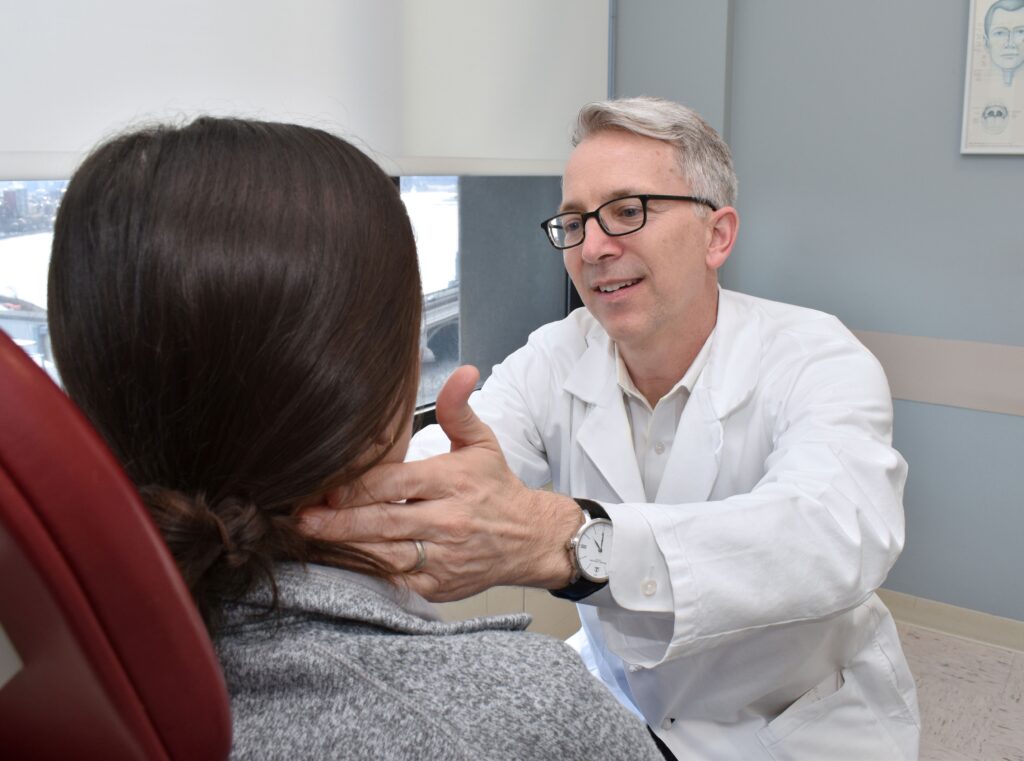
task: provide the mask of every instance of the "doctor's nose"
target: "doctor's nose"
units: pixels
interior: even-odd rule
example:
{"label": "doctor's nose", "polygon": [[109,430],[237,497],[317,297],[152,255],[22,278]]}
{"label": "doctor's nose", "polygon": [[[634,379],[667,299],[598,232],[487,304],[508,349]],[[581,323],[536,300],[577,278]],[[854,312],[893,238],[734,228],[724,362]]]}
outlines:
{"label": "doctor's nose", "polygon": [[602,260],[620,255],[622,251],[619,236],[610,236],[603,229],[596,218],[586,220],[585,238],[581,244],[581,257],[585,263],[595,263]]}

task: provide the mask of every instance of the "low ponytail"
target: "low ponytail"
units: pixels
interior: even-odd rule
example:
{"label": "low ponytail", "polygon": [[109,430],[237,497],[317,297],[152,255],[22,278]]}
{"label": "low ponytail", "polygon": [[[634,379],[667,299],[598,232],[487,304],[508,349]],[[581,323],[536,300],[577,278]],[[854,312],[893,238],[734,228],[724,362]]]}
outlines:
{"label": "low ponytail", "polygon": [[276,561],[317,562],[351,569],[374,576],[393,579],[399,572],[373,556],[346,545],[307,537],[299,532],[297,518],[289,512],[276,514],[253,503],[230,497],[211,505],[203,494],[189,496],[181,492],[150,484],[138,490],[177,565],[208,629],[214,633],[220,621],[223,603],[241,599],[252,589],[266,584],[271,596],[270,611],[278,607],[278,593],[272,566]]}
{"label": "low ponytail", "polygon": [[208,628],[215,628],[221,603],[241,596],[261,581],[273,585],[272,563],[275,556],[292,554],[280,544],[289,544],[286,538],[294,533],[291,518],[272,516],[253,505],[231,497],[211,506],[202,493],[191,496],[158,486],[145,486],[140,489],[141,495],[176,562]]}

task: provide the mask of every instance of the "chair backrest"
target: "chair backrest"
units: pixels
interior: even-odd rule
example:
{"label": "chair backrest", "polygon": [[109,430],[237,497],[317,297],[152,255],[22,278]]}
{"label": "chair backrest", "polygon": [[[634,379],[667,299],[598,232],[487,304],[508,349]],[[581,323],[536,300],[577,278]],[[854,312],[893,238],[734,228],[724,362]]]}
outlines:
{"label": "chair backrest", "polygon": [[231,736],[229,704],[223,677],[205,629],[182,578],[134,488],[96,432],[70,400],[29,357],[0,330],[0,757],[9,758],[177,759],[222,761],[229,755]]}

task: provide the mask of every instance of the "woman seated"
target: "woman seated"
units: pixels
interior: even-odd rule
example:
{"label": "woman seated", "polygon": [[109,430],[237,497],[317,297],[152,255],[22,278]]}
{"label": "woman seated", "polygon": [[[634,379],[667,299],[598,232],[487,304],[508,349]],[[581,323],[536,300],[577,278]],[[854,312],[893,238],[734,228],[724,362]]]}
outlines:
{"label": "woman seated", "polygon": [[297,513],[339,487],[352,487],[375,463],[402,459],[408,442],[418,379],[421,290],[413,232],[395,184],[362,152],[329,133],[294,125],[202,117],[185,127],[156,127],[121,136],[96,149],[72,178],[57,218],[49,283],[49,319],[58,368],[68,393],[98,429],[137,486],[183,575],[214,640],[232,700],[233,758],[542,759],[660,759],[644,727],[588,674],[573,651],[554,639],[522,632],[529,619],[518,614],[445,624],[426,601],[400,584],[403,571],[358,548],[300,534]]}

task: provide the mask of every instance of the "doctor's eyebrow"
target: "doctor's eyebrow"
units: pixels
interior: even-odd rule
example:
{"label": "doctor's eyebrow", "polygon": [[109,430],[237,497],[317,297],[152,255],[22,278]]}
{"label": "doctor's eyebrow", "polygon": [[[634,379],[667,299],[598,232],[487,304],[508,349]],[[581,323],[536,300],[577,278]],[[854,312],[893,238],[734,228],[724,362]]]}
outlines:
{"label": "doctor's eyebrow", "polygon": [[[603,196],[603,200],[598,205],[614,199],[641,194],[653,191],[639,191],[634,188],[619,188],[612,190]],[[581,204],[569,199],[562,202],[558,209],[558,213],[573,211],[586,211]]]}

